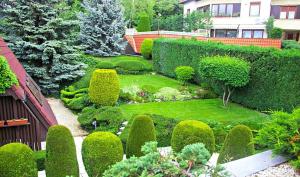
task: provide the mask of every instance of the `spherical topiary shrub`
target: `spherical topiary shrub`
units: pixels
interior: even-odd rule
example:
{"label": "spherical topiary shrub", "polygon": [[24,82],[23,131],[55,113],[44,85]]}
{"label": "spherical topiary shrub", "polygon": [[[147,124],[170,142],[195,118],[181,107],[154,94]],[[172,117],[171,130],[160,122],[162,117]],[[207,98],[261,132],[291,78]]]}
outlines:
{"label": "spherical topiary shrub", "polygon": [[90,177],[97,177],[101,176],[104,171],[108,169],[108,167],[122,160],[123,158],[123,149],[121,141],[117,136],[109,132],[95,132],[86,137],[83,142],[82,147],[82,155],[85,168],[89,176]]}
{"label": "spherical topiary shrub", "polygon": [[254,152],[254,144],[252,143],[253,139],[253,135],[250,129],[246,126],[242,125],[238,125],[231,129],[226,138],[223,146],[220,153],[218,160],[219,163],[224,163],[230,161],[235,160],[249,156],[253,154]]}
{"label": "spherical topiary shrub", "polygon": [[120,87],[119,80],[117,74],[115,70],[105,69],[98,69],[93,72],[93,74],[90,82],[89,91],[89,96],[91,101],[96,104],[104,106],[110,106],[114,105],[117,101],[119,97]]}
{"label": "spherical topiary shrub", "polygon": [[45,164],[46,176],[49,177],[64,177],[68,176],[79,177],[79,171],[77,159],[76,154],[76,149],[73,137],[69,129],[65,127],[60,125],[56,125],[49,128],[46,140],[46,160]]}
{"label": "spherical topiary shrub", "polygon": [[187,145],[197,143],[203,143],[208,150],[212,153],[214,152],[215,148],[215,140],[214,136],[213,131],[208,125],[202,122],[193,120],[185,120],[187,121],[182,121],[178,124],[174,128],[171,140],[171,144],[172,148],[175,152],[179,152]]}
{"label": "spherical topiary shrub", "polygon": [[183,83],[185,85],[188,81],[192,79],[195,73],[194,69],[192,67],[188,66],[180,66],[176,68],[175,71],[177,79]]}
{"label": "spherical topiary shrub", "polygon": [[155,129],[153,121],[149,116],[144,115],[140,115],[135,117],[132,123],[127,141],[126,148],[126,154],[127,158],[128,158],[134,155],[138,157],[144,155],[141,151],[141,147],[147,142],[152,141],[156,141]]}
{"label": "spherical topiary shrub", "polygon": [[153,43],[153,39],[144,39],[144,41],[142,43],[141,48],[141,52],[142,56],[146,59],[152,59],[152,55]]}
{"label": "spherical topiary shrub", "polygon": [[11,143],[6,145],[5,145],[0,148],[0,176],[3,177],[38,177],[38,172],[33,154],[33,151],[26,145],[19,143]]}

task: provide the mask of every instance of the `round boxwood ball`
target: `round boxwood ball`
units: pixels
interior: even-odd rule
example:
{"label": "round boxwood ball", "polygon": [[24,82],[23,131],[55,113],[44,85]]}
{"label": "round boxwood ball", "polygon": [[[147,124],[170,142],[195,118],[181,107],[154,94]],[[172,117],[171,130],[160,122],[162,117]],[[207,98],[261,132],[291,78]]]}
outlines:
{"label": "round boxwood ball", "polygon": [[110,106],[114,105],[117,101],[119,97],[120,87],[119,80],[117,74],[115,70],[107,69],[98,69],[93,72],[93,73],[92,77],[90,81],[89,92],[90,101],[98,105],[106,106]]}
{"label": "round boxwood ball", "polygon": [[36,164],[34,157],[33,152],[28,146],[20,143],[12,143],[5,145],[0,148],[0,176],[3,177],[38,177],[38,172]]}
{"label": "round boxwood ball", "polygon": [[215,140],[213,132],[211,128],[206,124],[202,122],[194,120],[185,120],[187,121],[182,121],[178,124],[174,128],[171,140],[171,144],[172,148],[175,152],[179,152],[187,145],[197,143],[203,143],[208,150],[212,153],[214,152],[215,148]]}
{"label": "round boxwood ball", "polygon": [[130,129],[129,135],[127,140],[126,149],[126,157],[128,158],[134,155],[138,157],[144,155],[141,151],[141,147],[147,142],[152,141],[156,141],[155,129],[153,121],[149,116],[145,115],[139,115],[134,118],[134,119]]}
{"label": "round boxwood ball", "polygon": [[79,177],[79,171],[77,159],[76,154],[76,149],[73,137],[69,129],[64,126],[58,125],[49,128],[46,140],[46,160],[45,164],[46,176],[49,177],[64,177],[68,176]]}
{"label": "round boxwood ball", "polygon": [[225,163],[229,161],[240,159],[254,154],[253,134],[252,133],[250,128],[246,126],[242,125],[238,125],[231,129],[230,131],[226,137],[225,141],[220,153],[218,160],[219,163]]}
{"label": "round boxwood ball", "polygon": [[106,170],[112,165],[122,160],[123,158],[123,149],[121,141],[117,136],[109,132],[95,132],[86,137],[83,142],[82,147],[82,155],[85,168],[87,172],[90,177],[97,177],[102,176],[105,170]]}

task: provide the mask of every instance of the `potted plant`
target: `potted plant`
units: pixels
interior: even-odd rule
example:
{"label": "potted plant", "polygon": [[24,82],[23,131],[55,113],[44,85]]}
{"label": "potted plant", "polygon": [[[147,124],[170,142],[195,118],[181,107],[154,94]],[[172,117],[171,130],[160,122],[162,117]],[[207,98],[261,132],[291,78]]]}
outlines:
{"label": "potted plant", "polygon": [[28,124],[28,119],[20,118],[22,119],[19,119],[7,120],[7,125],[10,126],[17,126],[24,125]]}

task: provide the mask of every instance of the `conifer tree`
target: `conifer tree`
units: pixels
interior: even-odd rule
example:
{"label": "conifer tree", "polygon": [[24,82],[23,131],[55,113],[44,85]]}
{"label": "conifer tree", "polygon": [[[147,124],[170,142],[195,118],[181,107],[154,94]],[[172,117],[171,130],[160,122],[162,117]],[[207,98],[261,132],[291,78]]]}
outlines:
{"label": "conifer tree", "polygon": [[118,0],[83,0],[83,6],[85,10],[85,13],[80,13],[79,18],[81,22],[80,27],[80,39],[82,43],[85,47],[85,53],[90,54],[97,56],[115,56],[120,54],[124,49],[126,44],[123,39],[125,32],[126,23],[123,16],[123,11],[120,4]]}
{"label": "conifer tree", "polygon": [[0,32],[4,34],[5,40],[8,41],[10,47],[21,62],[28,73],[38,84],[44,93],[51,93],[58,90],[62,83],[76,79],[79,77],[84,75],[84,64],[78,62],[79,55],[76,54],[76,50],[72,46],[68,46],[67,37],[74,24],[72,21],[65,21],[60,18],[58,11],[55,7],[59,1],[57,0],[15,0],[10,2],[9,8],[4,8],[2,12],[5,22],[3,27]]}

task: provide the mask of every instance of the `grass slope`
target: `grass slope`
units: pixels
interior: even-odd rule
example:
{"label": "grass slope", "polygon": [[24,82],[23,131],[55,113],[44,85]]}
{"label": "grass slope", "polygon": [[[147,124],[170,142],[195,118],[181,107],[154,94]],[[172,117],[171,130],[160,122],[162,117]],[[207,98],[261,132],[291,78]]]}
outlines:
{"label": "grass slope", "polygon": [[263,121],[267,116],[259,112],[249,109],[243,107],[237,104],[233,103],[229,104],[228,108],[224,108],[221,99],[207,99],[203,100],[196,100],[184,101],[152,103],[139,104],[125,105],[121,105],[120,107],[123,111],[127,119],[131,118],[134,114],[145,114],[143,113],[154,114],[162,115],[168,117],[177,118],[181,120],[187,120],[189,119],[206,121],[209,120],[214,120],[224,122],[241,121],[248,120]]}

